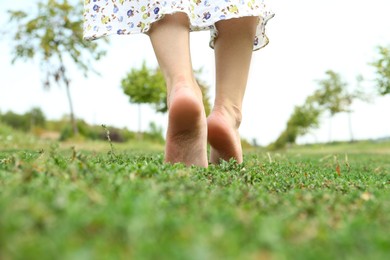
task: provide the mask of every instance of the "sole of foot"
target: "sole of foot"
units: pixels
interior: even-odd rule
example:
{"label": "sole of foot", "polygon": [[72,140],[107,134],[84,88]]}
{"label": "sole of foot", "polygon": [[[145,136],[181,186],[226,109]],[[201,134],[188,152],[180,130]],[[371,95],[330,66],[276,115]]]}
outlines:
{"label": "sole of foot", "polygon": [[189,87],[181,87],[172,92],[169,103],[169,118],[166,142],[165,155],[165,161],[169,163],[183,163],[188,166],[195,165],[193,166],[208,167],[207,154],[207,123],[202,101],[200,100],[195,90]]}
{"label": "sole of foot", "polygon": [[210,154],[210,163],[217,164],[221,162],[221,160],[228,161],[232,159],[236,160],[238,163],[242,163],[243,159],[242,154],[242,150],[240,137],[237,129],[230,124],[229,117],[225,114],[218,111],[213,111],[207,120],[208,128],[208,141],[211,147]]}

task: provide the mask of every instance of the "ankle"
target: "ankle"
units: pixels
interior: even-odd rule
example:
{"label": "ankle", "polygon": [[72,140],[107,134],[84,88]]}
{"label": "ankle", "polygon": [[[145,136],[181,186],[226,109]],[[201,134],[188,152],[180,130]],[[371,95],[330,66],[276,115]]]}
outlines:
{"label": "ankle", "polygon": [[171,89],[170,90],[167,97],[168,99],[168,107],[171,102],[173,97],[179,92],[183,91],[189,91],[193,92],[200,101],[202,100],[202,94],[200,89],[197,83],[193,78],[181,76],[166,82],[168,83],[169,81],[168,89]]}
{"label": "ankle", "polygon": [[182,73],[183,74],[173,75],[165,75],[164,77],[166,81],[167,87],[171,89],[179,88],[184,87],[189,87],[194,85],[195,83],[196,85],[196,81],[193,75],[192,74]]}
{"label": "ankle", "polygon": [[213,115],[215,113],[218,115],[223,117],[229,124],[229,125],[235,129],[239,128],[242,121],[242,115],[241,108],[235,105],[215,105],[211,114]]}

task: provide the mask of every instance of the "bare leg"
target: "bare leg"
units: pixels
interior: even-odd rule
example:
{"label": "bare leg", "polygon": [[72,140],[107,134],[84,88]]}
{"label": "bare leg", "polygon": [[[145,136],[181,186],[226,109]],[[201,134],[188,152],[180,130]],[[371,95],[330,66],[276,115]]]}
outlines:
{"label": "bare leg", "polygon": [[165,161],[171,163],[181,162],[189,166],[192,165],[207,167],[208,163],[207,158],[207,123],[202,100],[202,95],[194,77],[191,62],[189,40],[189,27],[187,14],[178,13],[173,15],[168,15],[154,24],[148,34],[149,34],[155,53],[161,69],[164,75],[167,85],[169,116],[168,128],[166,138]]}
{"label": "bare leg", "polygon": [[241,142],[238,130],[241,120],[242,103],[245,92],[252,53],[253,43],[258,17],[246,17],[244,18],[232,19],[215,23],[219,33],[215,43],[216,77],[216,96],[213,110],[208,119],[208,140],[211,146],[210,162],[214,163],[218,163],[222,160],[228,161],[233,158],[240,164],[243,160]]}

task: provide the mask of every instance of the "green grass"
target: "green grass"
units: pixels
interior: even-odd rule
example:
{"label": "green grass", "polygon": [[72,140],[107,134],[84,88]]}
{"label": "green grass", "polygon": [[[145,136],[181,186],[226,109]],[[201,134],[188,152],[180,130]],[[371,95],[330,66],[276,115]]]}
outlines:
{"label": "green grass", "polygon": [[337,153],[341,154],[345,153],[350,154],[386,154],[390,155],[390,141],[384,141],[380,142],[376,141],[364,140],[366,141],[352,142],[353,143],[347,142],[339,142],[327,144],[318,144],[295,146],[290,148],[289,151],[295,153],[311,153],[309,154],[317,153],[322,154]]}
{"label": "green grass", "polygon": [[328,147],[325,154],[313,149],[294,148],[293,152],[268,154],[260,151],[246,154],[244,163],[240,165],[230,162],[204,169],[164,164],[162,152],[158,148],[140,152],[138,144],[119,147],[114,157],[110,152],[109,143],[100,143],[103,150],[88,149],[98,144],[79,146],[75,149],[33,139],[25,149],[21,148],[25,137],[19,135],[14,148],[3,138],[0,143],[5,149],[0,150],[0,259],[254,259],[387,259],[390,254],[390,155],[385,153],[369,153],[365,150],[358,151],[355,146],[353,153],[333,152]]}

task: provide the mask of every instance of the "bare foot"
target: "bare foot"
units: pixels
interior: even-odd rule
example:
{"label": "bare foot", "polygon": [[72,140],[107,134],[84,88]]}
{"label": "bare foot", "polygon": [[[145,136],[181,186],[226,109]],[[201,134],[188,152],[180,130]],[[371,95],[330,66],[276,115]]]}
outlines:
{"label": "bare foot", "polygon": [[165,161],[171,163],[183,163],[189,166],[194,165],[204,167],[208,167],[207,154],[207,123],[202,101],[198,93],[191,87],[181,87],[174,90],[169,99],[169,120],[166,140],[165,157]]}
{"label": "bare foot", "polygon": [[207,120],[208,126],[208,140],[210,144],[211,148],[210,155],[210,162],[216,164],[220,163],[220,159],[221,160],[229,161],[231,159],[235,159],[238,163],[242,163],[243,160],[241,142],[240,137],[238,132],[239,122],[226,111],[223,109],[214,109],[210,115]]}

